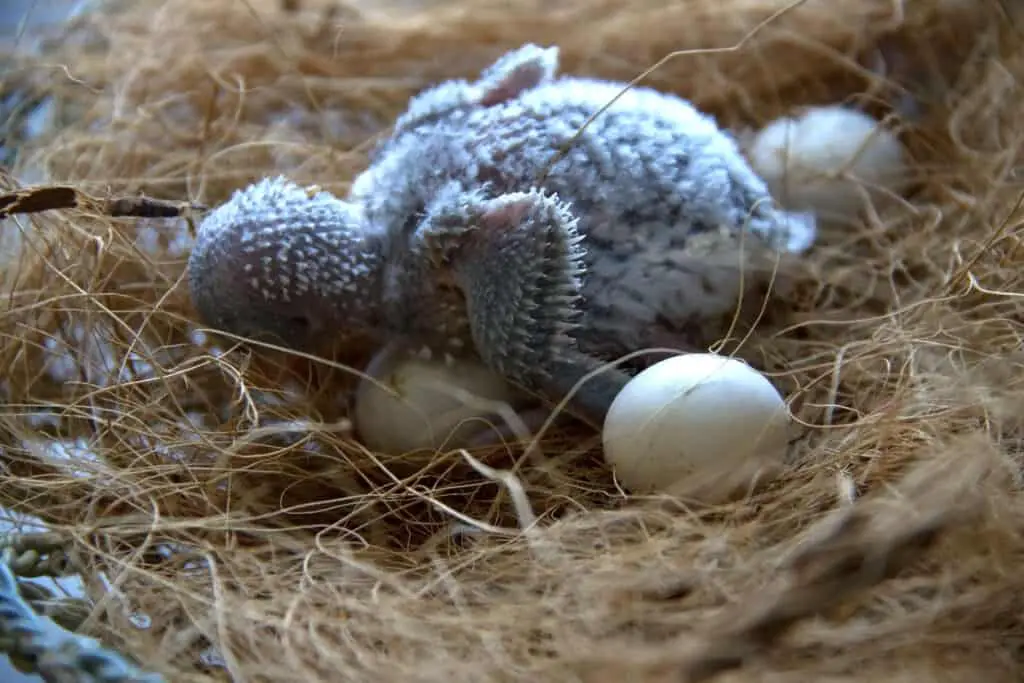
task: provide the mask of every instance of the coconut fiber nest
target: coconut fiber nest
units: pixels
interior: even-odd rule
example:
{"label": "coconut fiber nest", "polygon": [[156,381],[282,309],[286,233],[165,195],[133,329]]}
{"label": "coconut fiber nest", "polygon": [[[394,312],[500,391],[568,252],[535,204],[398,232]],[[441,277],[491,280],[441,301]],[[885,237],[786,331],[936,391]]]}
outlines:
{"label": "coconut fiber nest", "polygon": [[[1016,11],[993,0],[478,0],[345,3],[307,0],[135,0],[100,4],[37,44],[4,54],[3,292],[0,298],[1,506],[47,525],[6,539],[15,574],[80,574],[86,594],[69,598],[21,585],[26,603],[168,681],[332,682],[625,681],[1018,681],[1024,661],[1024,517],[1020,449],[1024,431],[1022,181],[1024,25]],[[884,115],[892,101],[912,96],[918,111],[897,124],[913,163],[914,186],[905,201],[866,214],[859,227],[827,232],[810,254],[787,266],[793,293],[768,302],[771,314],[742,349],[786,394],[801,429],[784,472],[765,486],[719,502],[625,494],[602,461],[599,435],[580,425],[547,432],[532,457],[523,445],[409,456],[371,452],[354,437],[345,406],[367,351],[347,348],[323,360],[231,341],[199,326],[183,278],[194,222],[239,187],[278,172],[341,195],[412,94],[442,79],[473,76],[498,56],[527,42],[560,46],[562,72],[630,81],[660,62],[642,83],[685,96],[733,130],[755,128],[802,105],[847,102]],[[24,651],[27,635],[9,630],[0,641],[19,664],[42,669],[58,655]],[[80,661],[76,680],[137,680],[105,674],[86,678]],[[880,53],[890,55],[883,80],[872,66]]]}

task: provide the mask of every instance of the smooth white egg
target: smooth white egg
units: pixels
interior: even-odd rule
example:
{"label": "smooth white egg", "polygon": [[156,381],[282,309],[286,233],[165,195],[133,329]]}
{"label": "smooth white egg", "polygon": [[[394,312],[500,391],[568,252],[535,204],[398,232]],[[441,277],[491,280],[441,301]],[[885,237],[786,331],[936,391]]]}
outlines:
{"label": "smooth white egg", "polygon": [[365,374],[378,381],[362,378],[356,390],[353,420],[360,438],[367,447],[380,452],[400,454],[422,449],[456,448],[464,446],[467,439],[487,424],[481,418],[501,424],[498,414],[499,406],[512,405],[518,394],[505,380],[478,362],[466,359],[450,360],[425,358],[406,351],[388,347],[377,353],[366,368]]}
{"label": "smooth white egg", "polygon": [[787,405],[774,385],[761,373],[740,360],[707,352],[675,356],[653,365],[632,378],[613,401],[603,427],[604,456],[622,486],[633,493],[682,492],[715,482],[715,486],[745,484],[756,474],[781,463],[788,447],[790,419]]}
{"label": "smooth white egg", "polygon": [[897,135],[867,113],[840,106],[810,107],[797,116],[781,118],[767,125],[746,144],[746,152],[752,167],[765,181],[776,200],[790,211],[811,211],[822,220],[848,224],[860,216],[866,198],[878,206],[905,188],[908,176],[906,152]]}

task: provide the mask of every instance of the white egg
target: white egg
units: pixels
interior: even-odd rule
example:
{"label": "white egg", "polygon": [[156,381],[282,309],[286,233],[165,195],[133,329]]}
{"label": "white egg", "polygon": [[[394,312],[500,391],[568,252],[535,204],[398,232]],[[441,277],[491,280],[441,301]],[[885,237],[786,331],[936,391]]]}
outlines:
{"label": "white egg", "polygon": [[847,224],[857,219],[863,209],[865,198],[876,204],[881,204],[904,188],[908,177],[906,153],[897,136],[870,115],[841,106],[810,107],[798,116],[781,118],[767,125],[745,145],[751,166],[766,182],[775,199],[789,211],[812,211],[822,220]]}
{"label": "white egg", "polygon": [[496,405],[511,405],[517,394],[507,382],[480,363],[465,359],[452,360],[430,359],[388,347],[377,353],[364,372],[377,382],[362,377],[355,395],[354,423],[363,444],[376,451],[393,454],[400,454],[422,449],[455,448],[463,446],[472,433],[486,427],[486,422],[471,418],[484,418],[500,425],[502,421],[497,415]]}
{"label": "white egg", "polygon": [[696,353],[676,356],[654,364],[630,380],[612,403],[603,427],[604,456],[620,483],[632,493],[681,492],[695,481],[737,484],[737,476],[747,481],[762,469],[760,464],[777,465],[781,463],[788,446],[790,418],[788,409],[780,393],[765,376],[742,361],[711,353]]}

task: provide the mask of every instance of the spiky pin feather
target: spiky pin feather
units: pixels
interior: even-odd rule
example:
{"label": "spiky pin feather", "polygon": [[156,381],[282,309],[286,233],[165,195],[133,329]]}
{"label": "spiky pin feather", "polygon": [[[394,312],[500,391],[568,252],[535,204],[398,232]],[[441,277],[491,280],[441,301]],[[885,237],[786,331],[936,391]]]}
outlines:
{"label": "spiky pin feather", "polygon": [[[382,341],[400,339],[450,354],[473,354],[508,379],[559,401],[583,376],[623,354],[656,345],[690,349],[701,343],[704,325],[733,311],[742,288],[763,285],[763,271],[740,275],[740,249],[751,254],[803,251],[817,233],[813,217],[782,212],[774,203],[765,184],[748,165],[734,140],[684,100],[648,89],[592,79],[557,76],[558,50],[528,44],[499,58],[476,81],[450,80],[416,95],[343,201],[323,192],[310,193],[282,178],[264,180],[239,192],[205,218],[189,263],[190,284],[199,313],[209,325],[243,336],[270,338],[293,348],[309,349],[326,335],[365,334]],[[608,369],[579,389],[570,406],[599,423],[629,374]]]}

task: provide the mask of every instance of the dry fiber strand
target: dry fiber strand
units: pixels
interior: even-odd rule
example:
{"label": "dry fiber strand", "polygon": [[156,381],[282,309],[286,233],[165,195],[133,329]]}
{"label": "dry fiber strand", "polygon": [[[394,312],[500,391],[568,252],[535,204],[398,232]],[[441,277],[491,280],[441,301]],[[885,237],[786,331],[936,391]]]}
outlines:
{"label": "dry fiber strand", "polygon": [[[1024,23],[996,0],[805,0],[463,0],[452,2],[134,0],[99,4],[31,51],[23,47],[3,55],[5,202],[0,338],[2,410],[0,506],[41,518],[51,529],[44,542],[24,536],[15,571],[81,571],[89,600],[58,618],[171,681],[459,681],[818,682],[1019,680],[1024,608],[1024,509],[1019,456],[1024,429],[1020,148],[1024,140]],[[881,113],[898,97],[914,97],[921,113],[899,130],[913,158],[915,187],[908,200],[867,215],[860,229],[826,233],[811,255],[792,265],[793,294],[770,302],[771,313],[742,349],[780,384],[805,430],[784,472],[767,487],[719,504],[626,496],[615,487],[591,431],[569,427],[542,438],[542,465],[521,447],[410,457],[368,452],[352,436],[344,400],[367,356],[362,348],[323,361],[236,343],[201,332],[182,280],[191,220],[247,183],[276,172],[341,194],[410,95],[439,79],[473,75],[503,52],[527,42],[559,45],[564,72],[630,80],[673,53],[644,83],[685,96],[735,130],[755,127],[800,105],[844,101]],[[868,67],[888,54],[887,83]]]}

